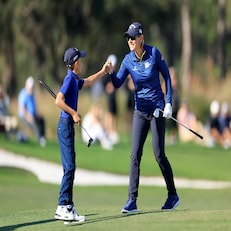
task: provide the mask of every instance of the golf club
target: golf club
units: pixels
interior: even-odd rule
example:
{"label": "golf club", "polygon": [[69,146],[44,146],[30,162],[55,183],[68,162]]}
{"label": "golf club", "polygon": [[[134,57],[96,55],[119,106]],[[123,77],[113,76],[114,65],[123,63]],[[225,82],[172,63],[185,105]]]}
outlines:
{"label": "golf club", "polygon": [[[171,116],[170,118],[176,122],[180,125],[182,126],[194,134],[201,139],[203,139],[203,136],[199,134],[195,131],[190,128],[178,120]],[[158,110],[161,111],[164,115],[164,111],[160,109]]]}
{"label": "golf club", "polygon": [[[38,77],[38,82],[42,85],[43,85],[45,89],[49,92],[54,99],[56,99],[56,95],[50,88],[46,83],[44,80],[40,79],[39,75]],[[89,137],[89,141],[88,142],[87,147],[90,147],[93,141],[94,141],[87,131],[83,126],[79,125],[85,132],[88,136]]]}

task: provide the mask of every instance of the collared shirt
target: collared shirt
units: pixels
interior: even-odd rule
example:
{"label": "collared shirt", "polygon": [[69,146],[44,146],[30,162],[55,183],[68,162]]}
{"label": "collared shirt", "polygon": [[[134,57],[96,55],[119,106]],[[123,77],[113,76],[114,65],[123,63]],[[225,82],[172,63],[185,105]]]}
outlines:
{"label": "collared shirt", "polygon": [[[68,70],[67,74],[64,79],[63,83],[59,91],[63,94],[65,99],[65,103],[73,109],[77,111],[78,107],[78,91],[83,87],[84,81],[85,80],[81,79],[74,73],[70,70]],[[61,113],[60,117],[65,118],[71,118],[71,115],[62,110]]]}
{"label": "collared shirt", "polygon": [[160,73],[164,79],[166,88],[166,103],[172,103],[172,91],[171,80],[168,68],[166,63],[164,59],[159,50],[155,47],[144,44],[144,50],[146,51],[141,60],[138,59],[133,51],[126,54],[122,62],[119,70],[116,75],[115,71],[111,74],[111,78],[114,86],[117,88],[121,86],[129,74],[130,74],[133,80],[135,88],[135,109],[148,114],[152,114],[156,108],[163,109],[165,104],[165,98],[161,88],[159,73]]}
{"label": "collared shirt", "polygon": [[18,112],[19,117],[21,118],[25,117],[24,116],[23,106],[25,108],[27,112],[34,116],[36,116],[37,113],[36,108],[36,103],[34,94],[29,94],[25,87],[20,92],[18,98],[18,103],[19,107]]}

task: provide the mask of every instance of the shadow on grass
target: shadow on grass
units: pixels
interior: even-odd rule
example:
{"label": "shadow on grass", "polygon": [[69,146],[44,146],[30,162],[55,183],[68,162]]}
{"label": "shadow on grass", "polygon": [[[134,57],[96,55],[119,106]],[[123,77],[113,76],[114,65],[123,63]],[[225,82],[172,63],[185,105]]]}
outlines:
{"label": "shadow on grass", "polygon": [[[141,212],[143,211],[131,213],[126,213],[118,215],[106,216],[94,218],[91,219],[90,217],[89,221],[87,218],[86,221],[83,223],[71,223],[68,225],[73,225],[71,226],[78,225],[85,225],[93,223],[102,222],[106,221],[111,220],[119,219],[128,217],[142,215],[154,213],[160,213],[163,211],[158,210],[155,210],[151,211],[147,211]],[[85,216],[87,217],[89,217],[95,215],[97,214],[89,214],[87,215]]]}
{"label": "shadow on grass", "polygon": [[32,226],[35,225],[48,223],[56,221],[55,219],[49,219],[45,220],[35,221],[18,224],[5,226],[4,227],[0,227],[0,231],[9,231],[18,230],[16,229],[24,227],[28,226]]}

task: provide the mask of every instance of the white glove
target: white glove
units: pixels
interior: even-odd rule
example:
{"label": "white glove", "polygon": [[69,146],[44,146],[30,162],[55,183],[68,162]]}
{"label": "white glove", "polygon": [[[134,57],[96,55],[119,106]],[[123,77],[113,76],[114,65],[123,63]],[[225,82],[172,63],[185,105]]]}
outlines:
{"label": "white glove", "polygon": [[159,108],[156,108],[153,114],[154,117],[157,118],[159,117],[160,112]]}
{"label": "white glove", "polygon": [[165,106],[163,114],[163,117],[167,117],[165,118],[170,119],[172,116],[172,107],[170,103],[167,103]]}

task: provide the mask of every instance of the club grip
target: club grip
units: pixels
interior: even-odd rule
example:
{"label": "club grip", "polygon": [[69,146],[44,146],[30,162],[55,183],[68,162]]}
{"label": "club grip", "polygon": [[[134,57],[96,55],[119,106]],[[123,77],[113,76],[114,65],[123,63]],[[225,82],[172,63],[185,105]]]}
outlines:
{"label": "club grip", "polygon": [[189,128],[189,130],[201,139],[203,139],[203,136],[202,136],[193,130]]}

